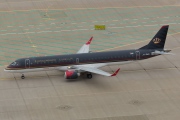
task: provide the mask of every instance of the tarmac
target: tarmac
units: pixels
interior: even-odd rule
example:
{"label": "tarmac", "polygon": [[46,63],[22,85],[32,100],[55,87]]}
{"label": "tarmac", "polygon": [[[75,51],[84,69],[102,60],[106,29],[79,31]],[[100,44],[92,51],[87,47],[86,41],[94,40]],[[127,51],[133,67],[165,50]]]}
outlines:
{"label": "tarmac", "polygon": [[[179,120],[180,118],[180,32],[180,2],[177,0],[153,0],[149,1],[139,0],[138,1],[132,0],[100,0],[96,1],[84,0],[68,0],[64,1],[58,0],[15,0],[0,0],[0,80],[0,120]],[[92,52],[111,50],[134,49],[138,48],[148,43],[161,26],[168,24],[170,25],[165,48],[170,50],[176,55],[163,55],[145,60],[123,65],[111,66],[103,67],[102,70],[112,73],[120,67],[121,69],[118,75],[114,77],[106,77],[94,74],[92,80],[85,77],[80,77],[75,80],[68,80],[64,79],[64,73],[59,71],[46,71],[31,73],[25,73],[26,79],[20,79],[21,74],[15,73],[5,73],[3,70],[6,66],[18,58],[27,57],[49,55],[76,53],[83,44],[93,35],[94,38],[90,47]],[[95,30],[93,25],[105,25],[107,30]]]}

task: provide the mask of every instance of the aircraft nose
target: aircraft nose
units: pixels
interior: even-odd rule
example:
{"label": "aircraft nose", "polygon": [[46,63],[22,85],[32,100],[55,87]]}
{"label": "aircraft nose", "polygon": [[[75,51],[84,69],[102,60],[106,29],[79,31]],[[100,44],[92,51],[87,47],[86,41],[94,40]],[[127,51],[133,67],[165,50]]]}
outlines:
{"label": "aircraft nose", "polygon": [[12,68],[12,66],[10,65],[8,65],[7,68]]}
{"label": "aircraft nose", "polygon": [[14,68],[10,65],[9,65],[4,69],[6,70],[10,70],[8,69]]}

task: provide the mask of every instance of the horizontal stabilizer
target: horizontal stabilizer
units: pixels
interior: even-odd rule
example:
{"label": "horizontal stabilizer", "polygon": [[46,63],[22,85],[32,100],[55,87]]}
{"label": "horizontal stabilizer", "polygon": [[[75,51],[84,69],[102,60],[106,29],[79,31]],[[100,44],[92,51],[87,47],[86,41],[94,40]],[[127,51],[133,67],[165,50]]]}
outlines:
{"label": "horizontal stabilizer", "polygon": [[176,54],[170,53],[169,53],[162,51],[156,51],[151,53],[154,55],[174,55]]}

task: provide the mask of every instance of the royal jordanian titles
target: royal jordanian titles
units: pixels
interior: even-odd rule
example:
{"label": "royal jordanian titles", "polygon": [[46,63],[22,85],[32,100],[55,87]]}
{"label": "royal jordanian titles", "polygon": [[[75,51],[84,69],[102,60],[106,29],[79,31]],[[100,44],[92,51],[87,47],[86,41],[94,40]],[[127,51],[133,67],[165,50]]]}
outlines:
{"label": "royal jordanian titles", "polygon": [[147,59],[153,57],[164,54],[170,54],[172,53],[167,53],[171,51],[172,50],[164,50],[164,47],[168,30],[169,26],[170,25],[166,25],[161,27],[161,28],[156,34],[150,42],[146,45],[138,49],[126,50],[113,51],[99,52],[95,52],[93,53],[89,52],[89,47],[93,37],[91,37],[89,41],[81,47],[77,53],[75,54],[61,55],[49,56],[37,57],[33,57],[17,59],[4,69],[4,71],[9,72],[20,73],[22,74],[21,78],[24,79],[25,77],[24,73],[29,72],[33,72],[51,70],[55,70],[64,71],[66,75],[64,75],[66,79],[75,79],[83,73],[86,73],[87,78],[92,78],[92,73],[98,74],[106,76],[115,76],[119,72],[120,68],[115,71],[115,72],[111,74],[101,70],[98,68],[103,67],[109,65],[125,64],[128,63],[135,61]]}

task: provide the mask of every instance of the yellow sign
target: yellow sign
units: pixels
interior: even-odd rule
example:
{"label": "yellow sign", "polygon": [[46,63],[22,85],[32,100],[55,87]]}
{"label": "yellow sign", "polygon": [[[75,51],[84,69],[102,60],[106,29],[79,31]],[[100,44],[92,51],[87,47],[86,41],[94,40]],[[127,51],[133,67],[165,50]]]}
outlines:
{"label": "yellow sign", "polygon": [[95,30],[105,30],[105,25],[96,25],[94,26]]}
{"label": "yellow sign", "polygon": [[161,39],[157,38],[156,38],[154,39],[153,40],[154,44],[157,44],[161,42]]}

